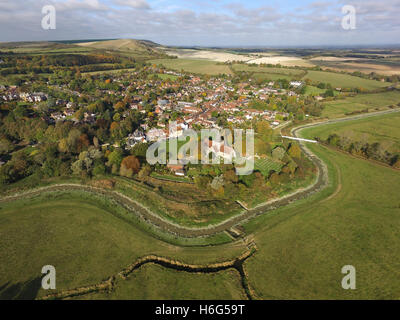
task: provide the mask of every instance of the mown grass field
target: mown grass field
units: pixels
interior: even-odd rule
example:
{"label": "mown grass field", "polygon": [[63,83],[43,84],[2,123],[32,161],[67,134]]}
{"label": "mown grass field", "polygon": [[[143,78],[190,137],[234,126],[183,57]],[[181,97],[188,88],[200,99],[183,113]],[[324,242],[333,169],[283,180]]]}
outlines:
{"label": "mown grass field", "polygon": [[309,79],[313,81],[319,82],[330,83],[333,87],[348,88],[363,88],[367,90],[372,90],[377,89],[388,86],[388,83],[371,80],[344,74],[320,71],[308,71],[306,75],[302,79]]}
{"label": "mown grass field", "polygon": [[311,86],[307,85],[305,91],[306,89],[305,94],[308,95],[321,95],[325,93],[326,89],[321,89],[317,87],[313,86]]}
{"label": "mown grass field", "polygon": [[179,271],[162,267],[156,264],[146,264],[139,269],[134,271],[127,280],[118,280],[115,290],[110,293],[100,293],[90,294],[77,298],[82,299],[114,299],[125,300],[130,299],[145,300],[149,299],[156,300],[167,300],[171,299],[176,300],[188,299],[225,300],[234,300],[247,299],[241,284],[239,273],[233,270],[220,271],[216,273],[197,273],[197,274]]}
{"label": "mown grass field", "polygon": [[231,74],[230,68],[226,65],[219,64],[216,62],[208,60],[186,59],[156,59],[148,61],[153,64],[159,65],[160,64],[167,68],[178,71],[184,70],[184,71],[193,73],[202,74],[214,75],[223,74]]}
{"label": "mown grass field", "polygon": [[[299,201],[251,221],[245,225],[246,232],[254,232],[254,239],[259,249],[258,253],[245,262],[245,266],[249,275],[249,283],[260,297],[266,299],[398,299],[400,295],[400,258],[397,253],[400,249],[400,240],[398,231],[400,227],[400,203],[397,186],[400,186],[400,172],[345,155],[313,144],[310,148],[328,163],[330,171],[330,186],[323,191],[307,199]],[[356,290],[344,290],[341,286],[342,277],[341,270],[344,265],[353,265],[356,269]],[[313,136],[311,128],[306,134]]]}
{"label": "mown grass field", "polygon": [[281,170],[282,166],[283,165],[278,162],[271,160],[273,159],[267,158],[263,158],[259,159],[256,159],[254,166],[255,169],[260,171],[263,175],[268,176],[270,171],[272,170],[278,172]]}
{"label": "mown grass field", "polygon": [[278,74],[285,75],[294,76],[298,76],[304,73],[304,71],[300,69],[279,68],[275,67],[269,67],[257,66],[245,64],[233,64],[232,67],[235,71],[242,71],[260,73]]}
{"label": "mown grass field", "polygon": [[120,271],[140,257],[150,254],[175,258],[188,263],[212,263],[218,261],[224,261],[241,254],[245,250],[244,246],[232,245],[213,247],[180,247],[158,240],[149,233],[138,228],[113,214],[111,209],[102,208],[98,200],[89,198],[83,199],[78,195],[69,194],[45,195],[35,198],[0,204],[0,232],[2,241],[0,243],[0,299],[20,297],[31,298],[49,293],[42,290],[37,291],[39,285],[34,281],[41,276],[41,267],[49,264],[55,266],[57,273],[57,291],[97,283]]}
{"label": "mown grass field", "polygon": [[178,76],[169,74],[157,74],[158,77],[163,80],[170,80],[174,81],[178,79]]}
{"label": "mown grass field", "polygon": [[392,152],[400,152],[400,112],[372,117],[351,121],[342,122],[330,124],[322,127],[316,127],[311,132],[317,137],[323,139],[327,139],[330,134],[337,134],[340,136],[345,136],[349,138],[353,141],[365,141],[369,143],[379,142],[384,144]]}
{"label": "mown grass field", "polygon": [[91,75],[112,74],[116,74],[129,72],[133,72],[137,70],[136,68],[125,68],[123,69],[113,69],[97,71],[87,72],[83,72],[83,74]]}
{"label": "mown grass field", "polygon": [[243,64],[233,64],[232,69],[236,71],[242,71],[249,72],[253,73],[252,77],[257,80],[261,80],[263,81],[268,80],[275,81],[280,79],[284,79],[289,80],[300,78],[305,72],[305,71],[298,69],[279,68],[275,67],[266,67],[258,66]]}
{"label": "mown grass field", "polygon": [[379,93],[367,94],[359,94],[353,97],[331,101],[325,102],[323,103],[324,107],[322,114],[323,117],[334,118],[343,117],[346,113],[356,111],[360,111],[365,109],[369,109],[372,111],[377,108],[381,110],[385,109],[389,106],[394,105],[398,105],[400,102],[400,91],[392,91]]}

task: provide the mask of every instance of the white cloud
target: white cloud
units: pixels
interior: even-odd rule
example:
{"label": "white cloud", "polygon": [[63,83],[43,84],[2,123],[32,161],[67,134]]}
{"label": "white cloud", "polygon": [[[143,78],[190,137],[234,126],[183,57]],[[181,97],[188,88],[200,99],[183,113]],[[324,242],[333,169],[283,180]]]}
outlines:
{"label": "white cloud", "polygon": [[125,6],[137,9],[150,9],[150,6],[146,0],[114,0],[115,3],[122,6]]}
{"label": "white cloud", "polygon": [[[290,45],[347,44],[351,45],[359,43],[392,43],[400,40],[400,0],[385,0],[378,3],[372,0],[352,0],[357,10],[357,29],[349,32],[341,28],[341,8],[345,0],[320,1],[301,8],[294,7],[288,11],[284,11],[278,7],[266,7],[252,8],[236,3],[225,7],[222,3],[219,10],[205,8],[202,12],[170,6],[175,3],[170,0],[164,0],[151,8],[148,2],[143,0],[18,0],[4,2],[0,0],[0,41],[43,40],[69,39],[108,38],[130,37],[135,38],[145,38],[166,44],[187,45],[258,45],[263,46],[279,45],[283,46]],[[41,30],[41,15],[42,5],[55,4],[57,11],[57,30]],[[165,7],[171,8],[166,12]]]}

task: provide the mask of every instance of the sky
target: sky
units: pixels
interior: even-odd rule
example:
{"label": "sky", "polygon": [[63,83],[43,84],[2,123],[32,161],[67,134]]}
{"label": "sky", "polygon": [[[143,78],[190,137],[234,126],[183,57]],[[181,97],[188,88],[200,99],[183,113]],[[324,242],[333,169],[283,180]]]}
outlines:
{"label": "sky", "polygon": [[[400,0],[318,0],[249,0],[245,1],[211,0],[0,0],[0,41],[29,41],[130,38],[151,40],[164,45],[189,46],[281,47],[383,45],[400,44]],[[56,29],[44,30],[42,26],[42,7],[50,4],[56,9]],[[341,12],[344,5],[352,5],[355,9],[355,29],[346,30],[342,26],[342,21],[346,14]]]}

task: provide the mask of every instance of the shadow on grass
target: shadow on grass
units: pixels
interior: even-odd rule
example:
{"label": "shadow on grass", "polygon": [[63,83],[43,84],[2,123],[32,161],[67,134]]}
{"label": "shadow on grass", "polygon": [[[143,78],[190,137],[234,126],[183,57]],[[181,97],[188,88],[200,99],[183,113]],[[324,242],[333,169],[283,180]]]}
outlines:
{"label": "shadow on grass", "polygon": [[29,280],[29,281],[12,284],[9,282],[3,285],[0,285],[0,300],[32,300],[36,298],[39,291],[41,287],[41,277],[37,277],[37,278]]}

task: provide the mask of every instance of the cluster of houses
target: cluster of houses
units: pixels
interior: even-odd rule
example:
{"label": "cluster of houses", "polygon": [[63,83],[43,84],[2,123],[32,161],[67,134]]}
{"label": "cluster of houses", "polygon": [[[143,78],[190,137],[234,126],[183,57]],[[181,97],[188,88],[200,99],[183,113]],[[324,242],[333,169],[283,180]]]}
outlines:
{"label": "cluster of houses", "polygon": [[[249,103],[254,99],[267,101],[272,95],[279,100],[281,95],[297,96],[294,90],[304,85],[301,81],[290,81],[291,90],[278,89],[273,81],[261,86],[249,82],[234,84],[230,78],[214,77],[206,80],[194,75],[189,76],[173,71],[168,71],[153,67],[151,72],[168,74],[180,77],[181,81],[164,81],[144,78],[140,78],[138,73],[133,74],[138,78],[129,81],[129,85],[123,85],[127,79],[123,74],[113,78],[113,83],[119,85],[119,90],[101,89],[97,87],[97,94],[118,96],[124,100],[130,92],[134,92],[134,96],[129,95],[130,100],[128,109],[136,110],[144,115],[144,121],[138,129],[126,137],[126,148],[130,149],[139,143],[150,143],[159,139],[167,139],[181,136],[185,130],[195,128],[221,128],[220,114],[222,114],[228,123],[239,125],[257,119],[268,121],[272,127],[279,125],[281,120],[287,118],[289,114],[278,111],[252,109]],[[21,100],[35,104],[48,100],[48,95],[44,93],[19,93],[17,86],[11,87],[0,86],[0,100],[8,101]],[[68,120],[79,122],[75,117],[76,111],[84,106],[58,99],[55,103],[56,107],[48,116],[49,122],[63,121]],[[234,157],[234,152],[225,146],[214,143],[208,147],[216,154],[225,159]],[[158,93],[162,91],[163,95],[157,94],[158,99],[150,116],[143,97],[151,93]],[[78,120],[88,123],[96,122],[97,115],[84,108],[83,119]],[[80,97],[81,93],[68,89],[68,84],[57,88]],[[173,128],[168,128],[167,124],[171,121],[171,117],[174,112],[174,121],[177,125]],[[149,125],[148,118],[156,116],[156,127]],[[122,117],[127,117],[129,110],[122,112]]]}
{"label": "cluster of houses", "polygon": [[0,100],[5,101],[15,101],[19,100],[32,103],[46,101],[48,97],[48,95],[41,92],[35,93],[28,93],[22,92],[20,93],[17,86],[11,86],[7,88],[3,85],[0,86],[0,91],[2,92],[0,95]]}
{"label": "cluster of houses", "polygon": [[[280,120],[289,117],[287,113],[277,111],[252,109],[249,106],[250,101],[255,98],[262,100],[267,100],[271,94],[279,96],[284,94],[295,95],[297,94],[291,91],[287,92],[273,88],[275,82],[270,82],[267,86],[260,88],[255,85],[248,87],[248,83],[241,84],[238,89],[234,89],[230,80],[225,79],[213,78],[206,82],[202,81],[199,77],[191,76],[185,83],[185,85],[179,87],[179,91],[173,91],[158,99],[157,104],[154,111],[157,116],[157,128],[151,130],[146,137],[140,135],[136,132],[127,137],[129,147],[139,141],[152,141],[162,138],[168,138],[168,131],[165,126],[169,122],[171,112],[179,112],[180,116],[177,121],[182,130],[186,128],[200,127],[209,128],[220,128],[216,114],[225,113],[228,122],[235,124],[242,124],[249,120],[258,119],[269,121],[272,126],[276,126],[280,124]],[[144,114],[146,113],[140,95],[133,98],[130,109],[136,110]],[[163,83],[160,89],[175,89],[179,85],[175,83]],[[145,90],[145,86],[142,84],[136,84],[136,90]],[[232,94],[238,95],[239,99],[231,99]],[[301,85],[301,81],[292,84],[295,87]],[[148,130],[147,125],[143,123],[142,130]]]}

